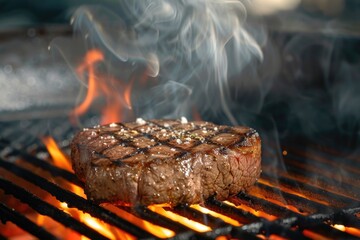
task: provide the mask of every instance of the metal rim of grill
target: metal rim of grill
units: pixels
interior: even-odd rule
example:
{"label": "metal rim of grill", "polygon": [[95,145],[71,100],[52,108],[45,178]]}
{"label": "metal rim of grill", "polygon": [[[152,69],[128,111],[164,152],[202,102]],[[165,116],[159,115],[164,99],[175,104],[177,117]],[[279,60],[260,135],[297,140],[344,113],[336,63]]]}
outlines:
{"label": "metal rim of grill", "polygon": [[[240,239],[259,239],[275,235],[288,239],[311,239],[307,231],[333,239],[355,239],[359,237],[348,232],[339,230],[330,225],[339,224],[360,230],[360,181],[358,177],[360,173],[360,163],[357,157],[342,156],[335,148],[325,148],[310,144],[304,145],[299,141],[283,143],[282,147],[287,151],[282,160],[274,164],[271,154],[264,153],[263,173],[257,184],[247,193],[240,193],[226,202],[222,202],[212,198],[207,200],[204,207],[238,221],[241,225],[235,226],[209,214],[204,213],[189,206],[180,206],[173,208],[164,207],[164,210],[173,212],[210,227],[211,231],[197,232],[182,224],[161,215],[144,206],[118,208],[142,219],[175,232],[173,239],[215,239],[221,236]],[[119,216],[110,210],[85,199],[55,183],[51,180],[17,163],[17,158],[55,177],[80,187],[84,186],[72,172],[57,167],[50,162],[44,146],[38,138],[49,134],[59,141],[64,151],[68,150],[69,141],[77,130],[64,118],[50,120],[46,119],[2,123],[0,127],[0,170],[13,175],[35,185],[61,202],[66,202],[68,206],[87,213],[139,239],[159,239],[155,235],[125,218]],[[12,199],[17,199],[26,204],[37,213],[49,217],[60,224],[91,239],[106,239],[106,237],[57,207],[48,203],[30,189],[14,182],[6,176],[0,176],[0,196],[6,196]],[[58,235],[30,220],[14,206],[5,201],[0,203],[0,228],[7,222],[12,222],[29,234],[41,239],[59,239]],[[276,217],[269,219],[256,213],[261,212]],[[0,239],[7,239],[7,236],[0,234]]]}

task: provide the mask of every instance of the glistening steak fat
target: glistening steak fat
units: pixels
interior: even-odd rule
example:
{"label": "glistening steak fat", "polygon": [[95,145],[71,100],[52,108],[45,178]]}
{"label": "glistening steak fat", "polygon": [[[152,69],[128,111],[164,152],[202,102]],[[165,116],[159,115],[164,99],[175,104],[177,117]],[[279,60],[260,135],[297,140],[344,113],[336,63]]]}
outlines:
{"label": "glistening steak fat", "polygon": [[261,173],[261,143],[259,135],[255,130],[248,127],[239,126],[233,127],[213,124],[209,122],[200,121],[188,122],[183,118],[179,120],[154,120],[146,121],[138,118],[136,122],[126,123],[117,123],[85,129],[77,134],[71,143],[71,154],[73,167],[77,175],[85,184],[85,192],[89,199],[99,202],[110,202],[118,204],[140,204],[144,205],[166,203],[171,205],[199,203],[211,196],[215,196],[218,200],[224,200],[233,195],[248,188],[255,183]]}

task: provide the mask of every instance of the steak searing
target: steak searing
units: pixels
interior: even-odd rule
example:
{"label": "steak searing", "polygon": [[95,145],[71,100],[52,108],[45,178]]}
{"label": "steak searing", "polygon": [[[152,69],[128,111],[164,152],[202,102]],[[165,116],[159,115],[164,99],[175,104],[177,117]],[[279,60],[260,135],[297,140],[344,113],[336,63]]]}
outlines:
{"label": "steak searing", "polygon": [[198,203],[213,195],[220,200],[225,200],[230,196],[248,188],[255,183],[261,172],[261,147],[259,135],[256,131],[250,128],[241,126],[231,127],[201,121],[191,122],[176,120],[157,120],[145,121],[139,118],[136,122],[112,124],[85,129],[76,135],[71,145],[71,154],[73,167],[77,175],[85,184],[85,192],[89,199],[99,202],[109,202],[121,204],[142,204],[146,205],[164,203],[175,205],[182,203]]}

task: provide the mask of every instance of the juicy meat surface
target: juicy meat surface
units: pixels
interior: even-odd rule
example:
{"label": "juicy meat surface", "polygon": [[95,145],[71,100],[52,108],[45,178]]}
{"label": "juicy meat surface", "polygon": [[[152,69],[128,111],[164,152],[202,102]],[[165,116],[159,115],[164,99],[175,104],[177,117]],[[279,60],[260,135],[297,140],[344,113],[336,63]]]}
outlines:
{"label": "juicy meat surface", "polygon": [[71,144],[71,155],[73,167],[77,176],[85,183],[85,192],[89,199],[99,202],[110,202],[120,204],[140,204],[144,205],[166,203],[173,205],[199,203],[211,196],[215,196],[218,200],[223,200],[242,191],[247,189],[257,181],[261,171],[261,142],[258,133],[253,129],[241,126],[231,127],[200,121],[189,122],[182,120],[153,120],[145,121],[139,118],[136,122],[126,123],[117,123],[85,129],[76,135]]}

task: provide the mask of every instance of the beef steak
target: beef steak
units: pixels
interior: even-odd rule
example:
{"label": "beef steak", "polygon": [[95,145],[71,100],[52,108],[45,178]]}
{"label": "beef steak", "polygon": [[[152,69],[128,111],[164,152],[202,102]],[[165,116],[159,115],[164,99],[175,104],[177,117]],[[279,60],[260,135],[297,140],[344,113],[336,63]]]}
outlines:
{"label": "beef steak", "polygon": [[247,189],[257,181],[261,171],[261,146],[259,134],[253,129],[241,126],[231,127],[201,121],[187,122],[184,118],[180,120],[153,120],[145,121],[139,118],[136,122],[126,123],[117,123],[85,129],[77,134],[71,144],[71,155],[73,167],[77,175],[85,184],[85,192],[89,199],[99,202],[110,202],[120,204],[142,204],[146,205],[164,203],[175,205],[182,203],[198,203],[211,196],[215,196],[218,200],[225,200],[230,196]]}

